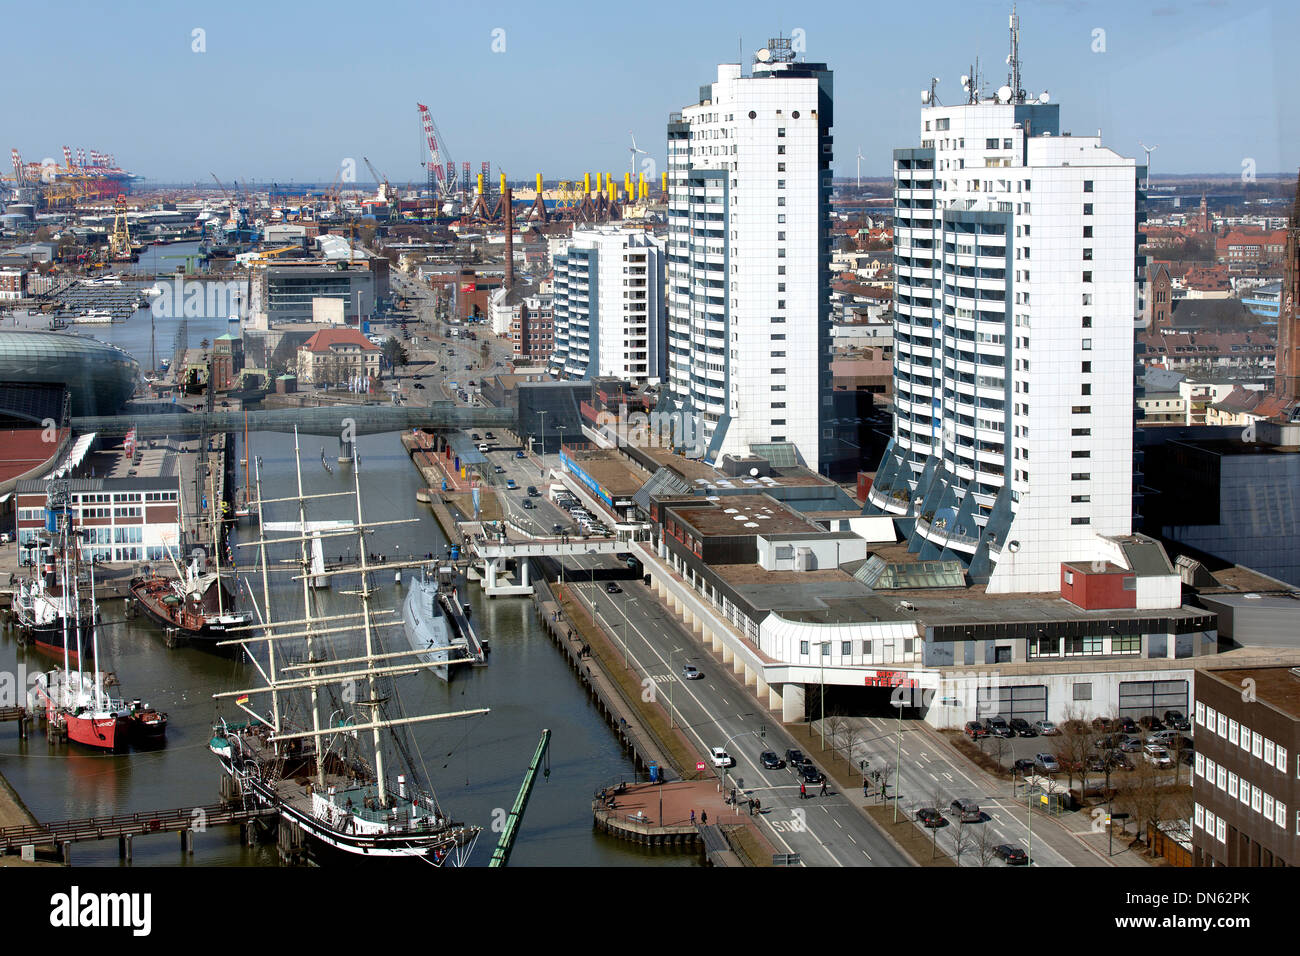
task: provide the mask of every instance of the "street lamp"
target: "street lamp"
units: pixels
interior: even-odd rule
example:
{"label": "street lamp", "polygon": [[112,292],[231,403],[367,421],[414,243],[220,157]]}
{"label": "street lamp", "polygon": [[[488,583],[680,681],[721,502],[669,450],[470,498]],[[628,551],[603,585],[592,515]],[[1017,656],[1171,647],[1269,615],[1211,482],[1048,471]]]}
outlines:
{"label": "street lamp", "polygon": [[673,692],[675,684],[677,680],[675,672],[673,660],[675,654],[683,650],[682,646],[673,650],[670,654],[670,681],[669,685],[670,697],[670,704],[669,708],[670,714],[670,731],[674,726],[674,717],[675,711],[673,701]]}
{"label": "street lamp", "polygon": [[824,708],[825,698],[824,663],[831,641],[825,640],[815,643],[819,647],[820,683],[820,695],[819,722],[821,733],[821,751],[825,751],[825,712]]}
{"label": "street lamp", "polygon": [[544,423],[546,410],[539,411],[540,425],[539,429],[541,444],[541,454],[540,452],[541,463],[539,467],[539,477],[545,478],[545,434]]}
{"label": "street lamp", "polygon": [[893,704],[898,710],[896,764],[895,768],[896,774],[894,804],[894,823],[898,821],[898,804],[901,781],[901,749],[902,715],[905,702],[901,700],[893,700]]}

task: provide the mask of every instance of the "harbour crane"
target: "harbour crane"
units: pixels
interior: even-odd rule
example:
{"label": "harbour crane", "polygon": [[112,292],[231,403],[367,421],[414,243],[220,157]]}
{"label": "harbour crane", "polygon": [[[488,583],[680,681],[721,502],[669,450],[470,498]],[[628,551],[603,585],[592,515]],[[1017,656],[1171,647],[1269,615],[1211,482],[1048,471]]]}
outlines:
{"label": "harbour crane", "polygon": [[[437,199],[440,195],[444,198],[454,198],[455,192],[454,162],[447,147],[445,139],[438,128],[427,105],[417,102],[417,107],[420,117],[429,155],[424,164],[428,172],[428,188],[431,199]],[[452,174],[448,175],[446,170],[450,170]]]}

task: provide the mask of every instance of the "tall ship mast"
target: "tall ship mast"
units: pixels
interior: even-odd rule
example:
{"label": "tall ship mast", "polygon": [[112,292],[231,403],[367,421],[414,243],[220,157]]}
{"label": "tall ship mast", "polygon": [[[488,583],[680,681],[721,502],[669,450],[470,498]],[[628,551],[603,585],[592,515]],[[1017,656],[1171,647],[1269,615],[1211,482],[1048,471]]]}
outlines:
{"label": "tall ship mast", "polygon": [[[259,537],[239,546],[258,548],[263,606],[253,605],[259,621],[239,628],[223,644],[243,647],[262,681],[256,686],[214,694],[217,701],[232,701],[249,719],[234,724],[219,717],[209,745],[245,800],[277,810],[281,825],[297,826],[319,850],[349,858],[418,859],[436,866],[465,864],[482,828],[453,820],[440,803],[429,781],[420,782],[408,748],[398,732],[418,723],[483,715],[486,709],[406,716],[395,687],[383,688],[380,682],[435,667],[415,650],[384,652],[377,633],[384,627],[401,626],[401,620],[383,620],[393,612],[373,609],[365,536],[378,526],[405,522],[364,522],[355,446],[352,458],[352,491],[312,495],[304,494],[298,436],[295,430],[296,496],[265,501],[261,488],[260,459],[255,459]],[[303,604],[302,617],[272,618],[267,548],[296,544]],[[360,575],[357,590],[341,592],[357,599],[358,611],[322,615],[312,580],[342,574]],[[323,537],[355,537],[358,562],[326,571],[313,567],[311,542]],[[353,497],[356,517],[346,522],[310,522],[307,517],[308,500]],[[297,503],[298,521],[286,537],[268,537],[278,525],[264,521],[263,505],[279,501]],[[360,633],[362,647],[355,656],[328,656],[322,646],[331,635]],[[391,749],[406,766],[391,780],[386,755]],[[423,562],[406,562],[396,567],[417,567]],[[265,649],[265,662],[254,652]]]}

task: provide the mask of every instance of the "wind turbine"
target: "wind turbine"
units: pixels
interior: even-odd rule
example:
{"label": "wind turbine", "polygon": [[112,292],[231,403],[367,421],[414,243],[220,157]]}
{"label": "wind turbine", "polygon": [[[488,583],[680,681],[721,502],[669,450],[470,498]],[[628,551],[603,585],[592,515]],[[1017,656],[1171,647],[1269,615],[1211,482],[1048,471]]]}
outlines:
{"label": "wind turbine", "polygon": [[648,155],[648,151],[638,148],[633,131],[629,130],[629,134],[632,140],[632,144],[629,148],[630,158],[630,172],[634,178],[636,175],[636,157],[638,153]]}
{"label": "wind turbine", "polygon": [[857,161],[857,188],[860,189],[861,185],[860,166],[861,162],[864,157],[859,147],[856,159]]}
{"label": "wind turbine", "polygon": [[1139,146],[1145,151],[1146,155],[1147,174],[1145,188],[1148,192],[1150,188],[1150,165],[1151,155],[1158,147],[1158,145],[1149,147],[1140,141]]}

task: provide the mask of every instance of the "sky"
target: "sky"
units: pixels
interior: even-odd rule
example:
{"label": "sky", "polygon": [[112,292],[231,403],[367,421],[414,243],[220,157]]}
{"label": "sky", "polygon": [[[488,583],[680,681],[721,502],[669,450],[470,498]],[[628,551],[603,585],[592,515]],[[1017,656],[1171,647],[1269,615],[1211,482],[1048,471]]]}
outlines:
{"label": "sky", "polygon": [[[580,178],[582,171],[628,171],[632,136],[662,170],[667,114],[694,102],[721,62],[752,63],[752,54],[778,33],[803,39],[806,60],[827,63],[835,73],[835,175],[855,175],[859,149],[864,177],[889,175],[892,148],[917,145],[921,91],[937,76],[940,102],[961,101],[960,78],[977,56],[990,91],[1006,82],[1009,3],[985,0],[792,4],[757,0],[663,0],[654,4],[328,1],[66,3],[12,4],[5,15],[7,92],[0,98],[0,129],[28,162],[60,157],[63,144],[113,153],[121,166],[157,182],[224,181],[332,182],[350,160],[358,181],[371,181],[363,156],[396,186],[423,181],[424,144],[415,103],[428,103],[454,161],[488,162],[514,180]],[[1140,142],[1155,146],[1153,174],[1294,172],[1300,163],[1300,74],[1285,43],[1300,35],[1300,3],[1239,0],[1088,2],[1084,0],[1023,0],[1019,5],[1023,86],[1060,104],[1062,130],[1094,133],[1122,154],[1142,158]]]}

